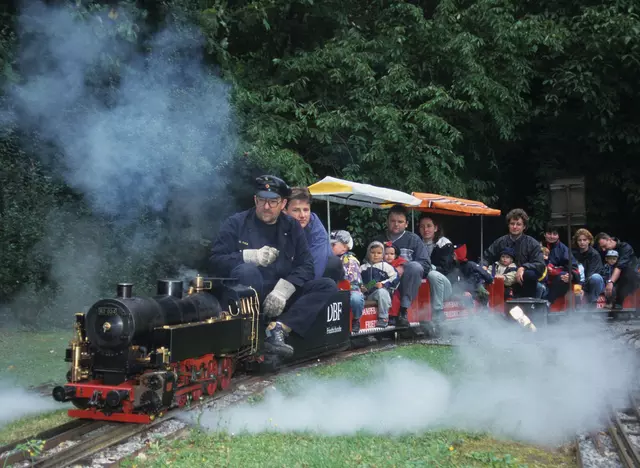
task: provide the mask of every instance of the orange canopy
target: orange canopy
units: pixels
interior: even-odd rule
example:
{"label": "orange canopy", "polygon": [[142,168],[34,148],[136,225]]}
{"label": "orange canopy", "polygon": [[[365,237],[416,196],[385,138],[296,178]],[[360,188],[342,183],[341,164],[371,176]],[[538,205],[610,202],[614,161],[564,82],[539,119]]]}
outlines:
{"label": "orange canopy", "polygon": [[490,208],[482,202],[428,193],[412,192],[413,196],[422,200],[421,204],[414,208],[420,211],[441,214],[459,216],[486,215],[484,216],[500,216],[501,210]]}

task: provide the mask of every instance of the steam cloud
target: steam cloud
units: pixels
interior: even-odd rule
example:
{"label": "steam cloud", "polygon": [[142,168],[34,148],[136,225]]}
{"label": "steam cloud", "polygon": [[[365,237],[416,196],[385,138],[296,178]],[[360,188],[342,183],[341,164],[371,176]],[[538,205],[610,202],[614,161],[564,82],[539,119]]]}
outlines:
{"label": "steam cloud", "polygon": [[[229,87],[202,64],[202,38],[197,30],[183,23],[176,23],[155,34],[142,30],[137,11],[118,6],[116,16],[107,9],[89,12],[79,7],[50,7],[40,2],[26,2],[19,19],[19,48],[16,61],[21,80],[5,89],[7,105],[3,110],[0,125],[10,124],[26,132],[34,132],[52,145],[34,149],[53,172],[82,194],[91,211],[91,217],[63,208],[51,214],[45,239],[35,249],[53,257],[54,265],[50,274],[63,291],[74,291],[64,298],[65,302],[81,295],[90,303],[107,283],[111,288],[116,280],[105,272],[107,259],[121,258],[117,280],[126,280],[136,273],[138,259],[147,260],[163,249],[176,257],[175,241],[198,243],[212,235],[226,182],[220,173],[235,151],[237,143],[233,117],[228,97]],[[115,249],[106,241],[114,238],[114,226],[127,227],[126,239]],[[17,299],[17,310],[28,299]],[[225,209],[232,209],[225,195]],[[29,297],[35,291],[27,290],[24,296]],[[142,48],[139,37],[145,38]]]}
{"label": "steam cloud", "polygon": [[399,434],[423,430],[443,428],[489,431],[494,434],[539,444],[555,444],[567,440],[578,431],[601,427],[608,403],[622,401],[634,377],[633,356],[614,341],[603,326],[573,323],[533,334],[525,333],[500,321],[495,323],[471,323],[462,330],[461,346],[456,349],[456,368],[453,377],[447,377],[425,365],[403,359],[394,359],[379,368],[374,378],[361,385],[345,380],[329,381],[310,378],[303,380],[294,395],[286,395],[276,389],[266,394],[263,401],[255,405],[246,405],[203,413],[200,422],[207,429],[233,432],[290,431],[311,431],[329,435],[350,434],[362,431],[378,434]]}
{"label": "steam cloud", "polygon": [[[20,68],[25,77],[24,83],[10,89],[16,114],[23,122],[36,126],[64,152],[64,176],[68,183],[85,194],[98,212],[119,217],[138,216],[143,208],[164,211],[177,189],[186,201],[190,195],[201,201],[220,188],[215,172],[231,153],[235,145],[230,108],[227,97],[228,87],[202,67],[201,40],[196,31],[164,30],[152,38],[149,45],[152,52],[146,56],[136,54],[134,44],[117,37],[120,25],[128,23],[124,10],[114,19],[97,15],[88,20],[78,21],[72,8],[54,9],[39,3],[30,3],[19,18],[23,39],[19,57]],[[96,79],[105,77],[119,80],[119,84],[104,95],[98,95]],[[194,221],[200,207],[182,206],[191,211]]]}
{"label": "steam cloud", "polygon": [[6,383],[0,383],[0,400],[6,404],[0,405],[0,428],[11,422],[26,416],[56,410],[63,408],[60,404],[55,402],[50,398],[45,398],[28,392],[20,388],[12,388],[12,386]]}

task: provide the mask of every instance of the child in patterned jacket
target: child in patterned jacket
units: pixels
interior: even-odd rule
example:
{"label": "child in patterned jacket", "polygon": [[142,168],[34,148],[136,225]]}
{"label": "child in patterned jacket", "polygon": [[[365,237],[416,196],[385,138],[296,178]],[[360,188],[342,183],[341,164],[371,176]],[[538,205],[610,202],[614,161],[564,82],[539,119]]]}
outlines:
{"label": "child in patterned jacket", "polygon": [[362,278],[360,271],[360,263],[355,255],[351,250],[353,247],[353,241],[351,235],[346,230],[331,231],[330,240],[333,253],[340,258],[345,274],[345,279],[349,281],[351,285],[350,305],[353,315],[352,328],[352,332],[358,332],[360,329],[360,321],[364,308],[364,296],[361,290],[363,285]]}

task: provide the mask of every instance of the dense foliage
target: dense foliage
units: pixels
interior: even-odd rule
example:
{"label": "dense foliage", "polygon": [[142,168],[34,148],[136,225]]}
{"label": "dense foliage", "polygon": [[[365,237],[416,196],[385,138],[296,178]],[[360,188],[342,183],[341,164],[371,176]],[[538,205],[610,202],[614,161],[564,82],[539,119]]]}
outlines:
{"label": "dense foliage", "polygon": [[[232,85],[229,96],[241,144],[233,145],[220,135],[220,145],[230,149],[225,160],[212,163],[209,145],[187,147],[186,141],[200,141],[177,125],[162,136],[162,147],[201,174],[223,175],[211,193],[198,200],[208,223],[193,224],[187,214],[194,211],[179,183],[170,178],[172,202],[154,210],[140,204],[133,218],[99,212],[86,187],[70,184],[63,169],[66,147],[20,119],[4,120],[0,143],[0,303],[12,303],[20,318],[36,322],[53,296],[56,308],[82,307],[94,291],[103,293],[124,276],[148,289],[156,276],[178,273],[177,268],[202,268],[208,243],[219,217],[246,204],[242,184],[258,171],[276,171],[294,184],[308,184],[326,174],[411,191],[429,191],[479,199],[504,210],[520,205],[532,214],[534,235],[549,216],[548,183],[564,174],[586,176],[589,226],[594,231],[605,229],[639,245],[633,221],[638,215],[640,159],[634,155],[640,139],[639,113],[640,19],[632,1],[583,1],[445,0],[416,1],[257,0],[253,1],[189,0],[140,1],[136,2],[48,2],[73,8],[77,24],[88,24],[98,14],[101,22],[96,34],[111,35],[115,45],[101,51],[99,63],[90,75],[91,96],[107,107],[114,106],[113,93],[126,87],[125,71],[141,59],[150,60],[161,51],[151,38],[169,28],[192,40],[193,49],[203,49],[205,69]],[[0,67],[5,90],[28,79],[17,51],[26,40],[19,26],[19,10],[6,7],[0,31]],[[375,213],[350,214],[349,224],[356,234],[381,227]],[[165,153],[144,155],[151,166]],[[173,90],[189,96],[191,86]],[[199,39],[190,25],[198,25],[203,36]],[[183,186],[194,185],[194,178],[181,179]],[[13,103],[9,100],[3,103],[3,116]],[[43,49],[41,61],[51,59]]]}

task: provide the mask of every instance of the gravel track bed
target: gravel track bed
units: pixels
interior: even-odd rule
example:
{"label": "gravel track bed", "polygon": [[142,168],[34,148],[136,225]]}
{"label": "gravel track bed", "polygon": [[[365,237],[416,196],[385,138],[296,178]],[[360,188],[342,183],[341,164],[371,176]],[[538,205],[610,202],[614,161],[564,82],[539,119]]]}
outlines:
{"label": "gravel track bed", "polygon": [[578,435],[578,446],[583,468],[616,468],[623,467],[615,447],[609,435],[605,433],[600,433],[599,438],[604,449],[604,454],[600,454],[591,438],[584,434]]}

